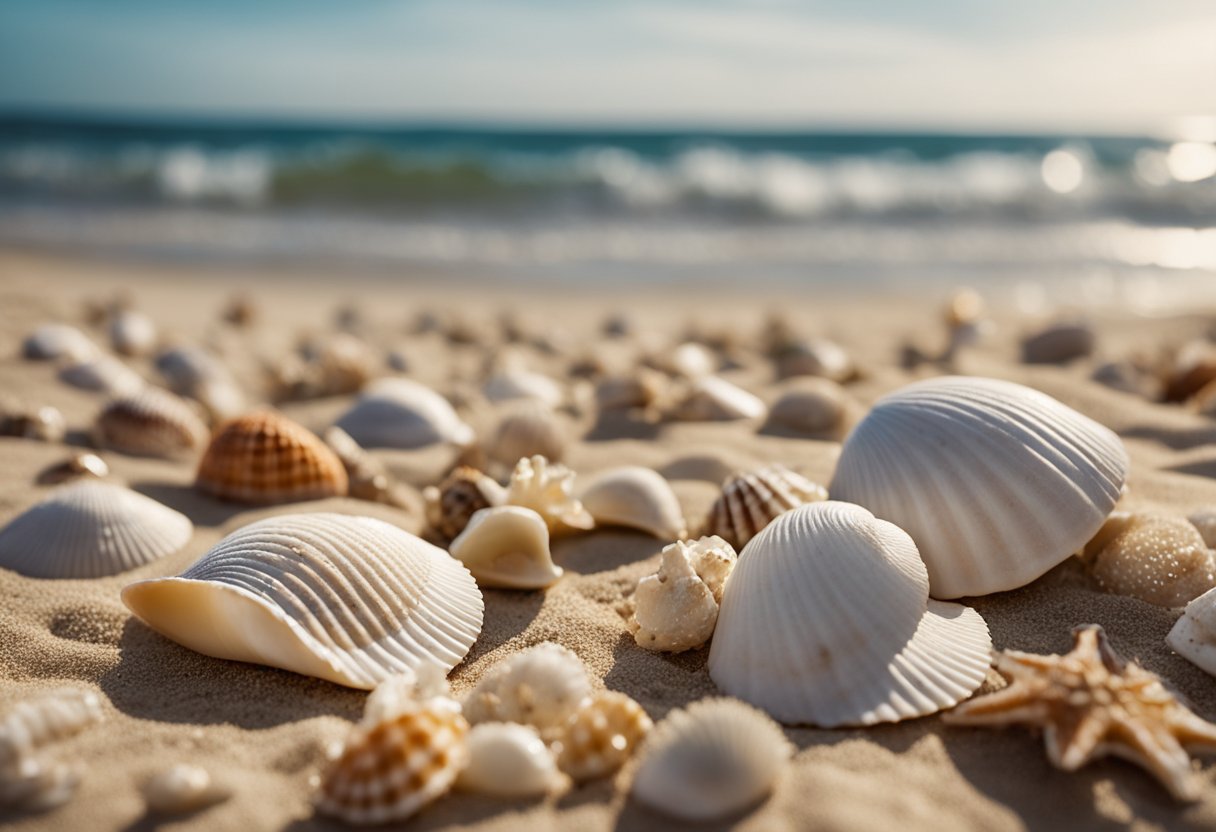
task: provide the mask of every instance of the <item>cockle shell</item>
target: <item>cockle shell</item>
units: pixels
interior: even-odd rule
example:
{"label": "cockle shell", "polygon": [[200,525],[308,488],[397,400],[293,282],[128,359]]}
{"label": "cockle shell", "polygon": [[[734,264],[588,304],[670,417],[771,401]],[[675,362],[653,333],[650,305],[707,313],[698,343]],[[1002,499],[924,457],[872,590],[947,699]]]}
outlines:
{"label": "cockle shell", "polygon": [[551,642],[542,642],[494,665],[465,697],[463,704],[465,716],[474,724],[485,722],[510,722],[530,725],[536,728],[546,740],[554,739],[571,715],[584,704],[592,692],[587,669],[580,658],[568,649]]}
{"label": "cockle shell", "polygon": [[105,405],[95,421],[94,435],[101,445],[132,455],[172,458],[196,453],[205,446],[210,436],[210,431],[188,403],[171,393],[154,387],[148,387],[135,394],[117,397]]}
{"label": "cockle shell", "polygon": [[100,351],[96,344],[77,328],[64,324],[44,324],[34,329],[23,341],[22,353],[25,358],[36,360],[55,360],[67,358],[76,361],[82,361],[98,355]]}
{"label": "cockle shell", "polygon": [[666,413],[669,418],[685,421],[726,421],[742,419],[757,419],[765,416],[767,408],[763,401],[749,392],[717,376],[704,376],[692,381],[687,390]]}
{"label": "cockle shell", "polygon": [[483,392],[487,399],[493,402],[521,399],[534,399],[549,407],[554,408],[560,405],[564,397],[562,389],[554,380],[542,374],[519,369],[510,369],[491,377],[483,387]]}
{"label": "cockle shell", "polygon": [[413,449],[441,443],[464,446],[473,440],[473,430],[461,420],[447,399],[424,385],[404,378],[385,378],[374,381],[366,387],[354,405],[336,423],[362,446]]}
{"label": "cockle shell", "polygon": [[1187,604],[1183,614],[1175,623],[1166,638],[1167,644],[1175,651],[1189,661],[1211,675],[1216,676],[1216,589],[1211,589],[1191,601]]}
{"label": "cockle shell", "polygon": [[66,365],[58,373],[59,379],[65,383],[81,389],[104,393],[112,396],[129,395],[137,392],[144,387],[145,383],[141,377],[121,361],[111,356],[98,356]]}
{"label": "cockle shell", "polygon": [[933,713],[967,698],[984,681],[992,648],[986,624],[976,612],[960,605],[928,601],[929,580],[915,544],[905,532],[856,505],[831,501],[804,505],[778,517],[746,546],[725,588],[708,661],[710,675],[721,690],[760,707],[782,722],[827,727],[893,722]]}
{"label": "cockle shell", "polygon": [[82,480],[61,487],[9,523],[0,533],[0,566],[30,577],[66,579],[103,577],[130,570],[180,550],[192,537],[193,527],[188,517],[143,495],[116,484],[97,480]]}
{"label": "cockle shell", "polygon": [[551,534],[571,529],[586,530],[594,527],[594,519],[573,494],[574,473],[561,464],[551,464],[541,455],[520,459],[516,465],[506,491],[506,500],[508,504],[532,509],[544,519]]}
{"label": "cockle shell", "polygon": [[151,318],[136,310],[125,309],[116,312],[110,322],[109,329],[110,343],[116,353],[129,356],[140,356],[151,352],[156,345],[157,335],[156,327]]}
{"label": "cockle shell", "polygon": [[371,518],[319,513],[272,517],[241,528],[225,538],[180,576],[141,581],[123,589],[123,603],[149,626],[185,646],[214,657],[269,665],[368,690],[390,675],[429,661],[449,670],[463,658],[481,631],[483,608],[482,596],[469,572],[444,551],[389,524]]}
{"label": "cockle shell", "polygon": [[278,412],[263,409],[235,419],[218,428],[199,464],[196,483],[200,490],[222,499],[254,504],[273,504],[345,495],[348,490],[348,478],[342,462],[318,437]]}
{"label": "cockle shell", "polygon": [[633,699],[622,693],[611,691],[604,691],[597,694],[568,718],[555,745],[559,768],[575,780],[580,782],[608,776],[620,768],[633,753],[652,728],[653,722],[643,708]]}
{"label": "cockle shell", "polygon": [[1110,516],[1093,540],[1086,546],[1083,555],[1091,572],[1107,592],[1135,597],[1160,606],[1181,607],[1216,586],[1216,560],[1197,529],[1187,520],[1175,517],[1117,512]]}
{"label": "cockle shell", "polygon": [[59,762],[47,757],[46,746],[72,737],[103,719],[100,697],[94,692],[79,688],[66,687],[53,690],[17,704],[0,723],[0,808],[13,806],[34,810],[47,810],[67,802],[73,795],[81,780],[80,764]]}
{"label": "cockle shell", "polygon": [[846,396],[842,387],[837,383],[828,379],[816,378],[802,378],[785,386],[785,390],[770,408],[768,418],[770,424],[805,434],[830,433],[839,430],[846,417]]}
{"label": "cockle shell", "polygon": [[480,586],[522,589],[537,589],[551,585],[559,579],[563,570],[553,563],[549,548],[549,534],[544,519],[531,509],[515,506],[495,506],[477,511],[462,532],[450,543],[449,552],[469,569]]}
{"label": "cockle shell", "polygon": [[1081,549],[1099,528],[1119,498],[1130,461],[1116,434],[1042,393],[1010,382],[982,378],[944,377],[914,383],[879,400],[846,440],[829,490],[833,499],[858,503],[909,532],[929,570],[933,597],[940,598],[980,595],[1022,587]]}
{"label": "cockle shell", "polygon": [[471,466],[459,466],[438,486],[428,486],[423,493],[427,519],[430,527],[446,540],[452,540],[464,530],[472,516],[481,509],[504,504],[506,500],[506,490],[491,478]]}
{"label": "cockle shell", "polygon": [[566,779],[558,769],[553,755],[533,726],[496,722],[488,722],[473,726],[467,737],[469,764],[460,773],[455,785],[460,789],[505,798],[535,797],[559,790],[565,785]]}
{"label": "cockle shell", "polygon": [[693,342],[684,342],[673,349],[657,362],[661,368],[672,374],[690,379],[695,379],[711,375],[717,368],[718,360],[711,350],[699,343]]}
{"label": "cockle shell", "polygon": [[647,650],[679,652],[701,646],[709,640],[713,633],[724,588],[737,559],[734,549],[720,537],[704,537],[696,541],[679,541],[664,548],[659,571],[640,580],[635,593],[635,613],[630,623],[637,644]]}
{"label": "cockle shell", "polygon": [[162,814],[182,814],[194,812],[223,801],[231,795],[228,789],[214,782],[210,774],[206,769],[190,764],[178,763],[156,774],[145,783],[143,793],[149,811]]}
{"label": "cockle shell", "polygon": [[794,751],[779,726],[761,712],[731,698],[698,700],[685,709],[676,709],[657,725],[641,748],[642,759],[634,775],[631,792],[635,798],[667,815],[687,820],[706,821],[725,817],[759,802],[775,788]]}
{"label": "cockle shell", "polygon": [[563,458],[569,439],[566,428],[560,417],[547,407],[535,401],[525,401],[516,404],[505,412],[487,441],[485,449],[490,458],[501,465],[513,467],[520,458],[542,455],[552,462],[558,462]]}
{"label": "cockle shell", "polygon": [[806,503],[827,500],[828,494],[826,489],[780,464],[775,463],[753,470],[734,474],[723,483],[722,493],[710,508],[701,533],[720,537],[736,549],[740,549],[775,518],[786,511]]}
{"label": "cockle shell", "polygon": [[686,525],[678,499],[665,479],[652,469],[636,466],[624,466],[607,471],[595,478],[581,495],[581,503],[599,525],[615,525],[643,530],[661,539],[675,540],[686,536]]}

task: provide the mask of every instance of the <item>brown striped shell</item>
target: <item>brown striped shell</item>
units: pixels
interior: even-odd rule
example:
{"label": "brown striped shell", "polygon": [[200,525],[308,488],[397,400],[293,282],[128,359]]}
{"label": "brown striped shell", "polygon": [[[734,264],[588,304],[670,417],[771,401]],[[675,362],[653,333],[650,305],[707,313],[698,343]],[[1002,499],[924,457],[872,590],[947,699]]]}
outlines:
{"label": "brown striped shell", "polygon": [[654,726],[652,720],[637,702],[623,693],[606,691],[598,694],[569,718],[555,747],[560,769],[578,782],[608,776],[621,767]]}
{"label": "brown striped shell", "polygon": [[186,401],[162,389],[149,387],[135,394],[115,398],[106,405],[96,419],[94,432],[98,443],[124,453],[141,456],[172,458],[195,453],[206,444],[210,433],[202,420]]}
{"label": "brown striped shell", "polygon": [[736,473],[723,484],[722,493],[711,507],[704,523],[702,535],[715,535],[723,539],[738,551],[775,518],[784,512],[803,504],[827,500],[828,496],[826,489],[780,464],[772,464],[751,471]]}
{"label": "brown striped shell", "polygon": [[463,532],[473,515],[479,510],[504,504],[506,497],[505,490],[490,477],[473,467],[462,465],[455,469],[437,486],[428,486],[423,492],[427,520],[431,528],[446,541],[451,541]]}

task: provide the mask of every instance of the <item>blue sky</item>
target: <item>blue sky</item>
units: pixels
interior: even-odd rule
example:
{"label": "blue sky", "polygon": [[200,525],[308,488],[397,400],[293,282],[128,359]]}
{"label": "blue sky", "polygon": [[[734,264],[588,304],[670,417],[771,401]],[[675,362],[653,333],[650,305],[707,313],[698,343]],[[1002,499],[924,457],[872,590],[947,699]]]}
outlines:
{"label": "blue sky", "polygon": [[199,0],[5,0],[0,3],[0,107],[344,118],[510,121],[874,126],[979,129],[1141,130],[1162,128],[1175,117],[1216,112],[1216,0],[824,0],[820,2],[665,0],[594,3],[571,0]]}

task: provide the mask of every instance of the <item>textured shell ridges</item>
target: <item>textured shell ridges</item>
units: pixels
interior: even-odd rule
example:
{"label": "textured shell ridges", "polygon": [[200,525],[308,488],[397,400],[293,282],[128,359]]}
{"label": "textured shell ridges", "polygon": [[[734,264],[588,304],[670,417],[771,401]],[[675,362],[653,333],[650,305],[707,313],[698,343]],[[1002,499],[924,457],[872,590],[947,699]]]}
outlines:
{"label": "textured shell ridges", "polygon": [[555,745],[559,767],[574,780],[581,782],[608,776],[621,767],[643,741],[653,726],[653,722],[643,708],[633,699],[622,693],[609,690],[599,693],[569,717]]}
{"label": "textured shell ridges", "polygon": [[736,549],[741,548],[770,522],[779,515],[802,504],[829,499],[826,489],[780,464],[772,464],[753,470],[735,474],[723,484],[722,493],[711,507],[706,518],[702,534],[719,536]]}
{"label": "textured shell ridges", "polygon": [[158,457],[172,457],[195,453],[207,443],[210,433],[203,421],[185,401],[166,391],[151,387],[131,395],[117,397],[108,403],[97,417],[95,431],[98,439],[103,445],[128,454]]}
{"label": "textured shell ridges", "polygon": [[492,722],[509,722],[532,725],[548,740],[554,732],[560,730],[566,719],[582,706],[591,693],[590,681],[586,667],[578,656],[568,649],[551,642],[543,642],[508,658],[492,667],[464,699],[464,713],[471,723]]}

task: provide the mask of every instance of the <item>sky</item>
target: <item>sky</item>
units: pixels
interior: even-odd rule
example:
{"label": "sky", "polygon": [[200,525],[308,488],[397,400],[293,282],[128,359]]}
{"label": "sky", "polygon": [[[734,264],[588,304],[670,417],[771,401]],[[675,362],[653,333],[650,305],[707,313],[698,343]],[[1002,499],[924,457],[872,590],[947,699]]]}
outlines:
{"label": "sky", "polygon": [[1115,132],[1163,131],[1178,117],[1216,114],[1216,0],[749,0],[615,0],[331,0],[3,0],[0,4],[0,108],[155,114],[393,121],[654,125],[809,126]]}

